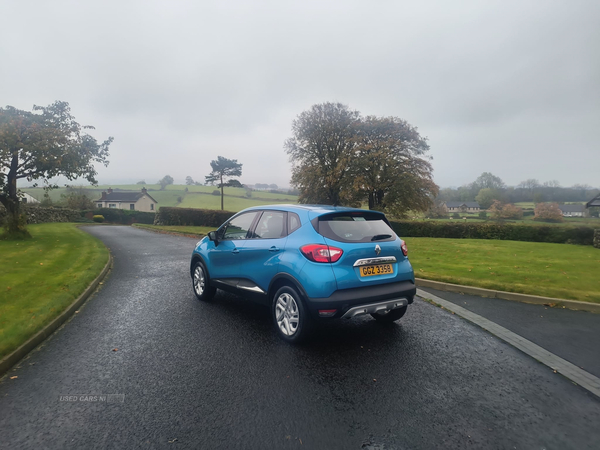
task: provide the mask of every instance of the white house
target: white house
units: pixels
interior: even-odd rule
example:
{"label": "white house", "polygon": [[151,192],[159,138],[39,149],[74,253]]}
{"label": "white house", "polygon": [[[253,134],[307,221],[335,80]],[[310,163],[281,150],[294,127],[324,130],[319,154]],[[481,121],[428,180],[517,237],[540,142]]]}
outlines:
{"label": "white house", "polygon": [[20,193],[21,197],[21,201],[24,203],[29,204],[38,204],[40,203],[39,200],[38,200],[29,194],[27,193],[22,192]]}
{"label": "white house", "polygon": [[155,211],[158,203],[153,197],[148,194],[146,188],[142,188],[141,192],[124,191],[114,192],[112,188],[109,188],[107,192],[102,192],[102,197],[94,202],[96,207],[101,208],[111,208],[132,210],[152,212]]}
{"label": "white house", "polygon": [[470,202],[450,201],[444,202],[444,203],[449,213],[457,212],[464,213],[470,212],[469,213],[480,213],[480,206],[478,202]]}
{"label": "white house", "polygon": [[581,204],[566,204],[564,205],[559,205],[559,209],[561,210],[563,217],[585,217],[585,206]]}

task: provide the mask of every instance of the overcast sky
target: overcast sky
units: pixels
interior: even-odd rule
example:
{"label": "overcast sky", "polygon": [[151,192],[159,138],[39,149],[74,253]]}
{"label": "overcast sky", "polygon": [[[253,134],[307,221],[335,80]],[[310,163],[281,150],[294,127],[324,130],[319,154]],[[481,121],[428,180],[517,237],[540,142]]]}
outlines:
{"label": "overcast sky", "polygon": [[466,184],[488,170],[512,186],[528,178],[559,181],[565,187],[581,182],[600,187],[600,0],[436,1],[364,0],[314,1],[150,1],[120,1],[0,0],[0,104],[26,109],[60,100],[69,102],[77,121],[97,127],[92,133],[99,141],[114,135],[109,168],[99,168],[100,183],[155,181],[169,173],[180,184],[188,174],[201,182],[210,170],[209,161],[220,155],[243,162],[242,183],[273,183],[288,187],[291,167],[283,148],[283,141],[290,136],[292,119],[315,103],[330,101],[342,102],[366,115],[397,116],[417,127],[430,143],[436,183],[443,187]]}

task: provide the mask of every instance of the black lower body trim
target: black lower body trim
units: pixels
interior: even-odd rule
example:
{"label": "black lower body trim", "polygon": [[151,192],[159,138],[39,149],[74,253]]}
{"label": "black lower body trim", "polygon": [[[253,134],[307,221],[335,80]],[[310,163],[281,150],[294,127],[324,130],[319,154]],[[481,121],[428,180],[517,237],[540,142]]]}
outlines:
{"label": "black lower body trim", "polygon": [[365,304],[381,302],[386,300],[406,298],[409,304],[413,302],[413,299],[416,294],[416,285],[411,281],[403,281],[401,282],[349,289],[335,291],[330,297],[324,298],[307,298],[307,307],[316,318],[319,310],[330,310],[337,309],[337,313],[331,317],[340,317],[353,306]]}

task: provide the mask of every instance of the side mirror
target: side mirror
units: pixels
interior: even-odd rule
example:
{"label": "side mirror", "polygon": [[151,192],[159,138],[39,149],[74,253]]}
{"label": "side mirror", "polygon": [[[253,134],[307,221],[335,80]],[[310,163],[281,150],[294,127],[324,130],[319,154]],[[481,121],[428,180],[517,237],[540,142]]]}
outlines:
{"label": "side mirror", "polygon": [[209,240],[214,242],[217,243],[218,241],[217,235],[216,231],[210,231],[208,234],[208,236]]}

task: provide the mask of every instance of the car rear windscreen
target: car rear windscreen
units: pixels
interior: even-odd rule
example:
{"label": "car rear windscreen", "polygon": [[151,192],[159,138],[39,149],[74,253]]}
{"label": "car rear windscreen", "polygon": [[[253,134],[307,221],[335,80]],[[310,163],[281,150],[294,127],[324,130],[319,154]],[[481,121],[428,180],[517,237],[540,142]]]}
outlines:
{"label": "car rear windscreen", "polygon": [[365,212],[353,213],[338,213],[321,216],[317,218],[312,222],[317,232],[327,238],[341,242],[362,242],[391,241],[396,239],[395,233],[386,222],[382,215]]}

